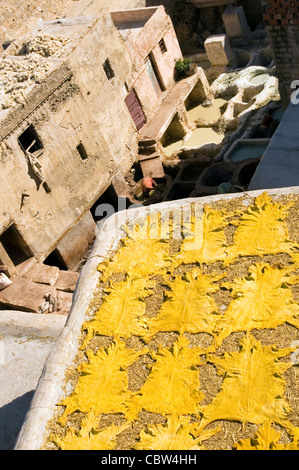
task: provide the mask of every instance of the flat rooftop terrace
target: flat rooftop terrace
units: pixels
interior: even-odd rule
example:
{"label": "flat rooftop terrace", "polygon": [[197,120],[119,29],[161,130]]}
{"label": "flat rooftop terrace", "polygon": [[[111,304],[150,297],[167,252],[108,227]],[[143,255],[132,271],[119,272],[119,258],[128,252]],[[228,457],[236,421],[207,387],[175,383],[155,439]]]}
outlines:
{"label": "flat rooftop terrace", "polygon": [[113,21],[115,26],[118,30],[124,39],[126,40],[129,35],[133,35],[135,39],[139,33],[143,28],[147,22],[157,10],[157,7],[150,7],[146,8],[142,8],[123,10],[109,12]]}

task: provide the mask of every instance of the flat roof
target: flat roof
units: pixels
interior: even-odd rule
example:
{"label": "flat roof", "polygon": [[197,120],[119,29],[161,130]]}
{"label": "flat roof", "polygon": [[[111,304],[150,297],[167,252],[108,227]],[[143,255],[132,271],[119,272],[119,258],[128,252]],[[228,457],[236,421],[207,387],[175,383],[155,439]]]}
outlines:
{"label": "flat roof", "polygon": [[110,13],[114,24],[124,39],[127,40],[129,36],[133,35],[135,39],[139,33],[143,28],[147,22],[157,10],[157,7],[149,7],[147,8],[141,8],[112,11]]}

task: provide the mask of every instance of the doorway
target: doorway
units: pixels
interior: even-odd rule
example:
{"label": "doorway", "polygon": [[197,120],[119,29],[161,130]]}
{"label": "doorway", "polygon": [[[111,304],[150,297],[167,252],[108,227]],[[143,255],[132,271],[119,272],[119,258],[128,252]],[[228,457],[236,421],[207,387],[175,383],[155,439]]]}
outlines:
{"label": "doorway", "polygon": [[95,222],[97,223],[111,215],[118,212],[118,197],[116,192],[112,184],[108,188],[96,201],[93,205],[90,210],[92,216]]}
{"label": "doorway", "polygon": [[152,85],[158,97],[165,89],[160,76],[155,62],[152,54],[150,54],[146,59],[145,63],[146,65],[146,69],[152,84]]}
{"label": "doorway", "polygon": [[68,269],[62,257],[57,249],[54,249],[43,262],[45,265],[57,267],[61,270],[68,270]]}

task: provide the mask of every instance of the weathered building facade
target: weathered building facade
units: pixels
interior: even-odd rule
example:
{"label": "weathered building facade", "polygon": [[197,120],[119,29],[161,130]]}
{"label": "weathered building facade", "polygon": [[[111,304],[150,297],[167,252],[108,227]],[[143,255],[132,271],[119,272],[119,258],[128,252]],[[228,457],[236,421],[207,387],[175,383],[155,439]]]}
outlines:
{"label": "weathered building facade", "polygon": [[[50,67],[45,75],[26,89],[23,98],[0,111],[1,174],[0,261],[8,266],[9,274],[26,272],[36,261],[54,263],[73,270],[93,240],[97,228],[93,215],[94,208],[108,190],[110,201],[126,191],[125,175],[140,157],[140,142],[146,146],[154,144],[154,150],[163,151],[160,144],[168,130],[174,128],[184,135],[188,126],[185,103],[192,90],[202,101],[207,97],[208,83],[202,70],[180,85],[175,83],[174,62],[183,56],[172,21],[163,6],[134,8],[122,10],[103,8],[101,2],[81,0],[72,4],[69,14],[58,19],[39,21],[27,39],[36,36],[67,39],[65,48],[59,56],[45,55]],[[296,64],[297,7],[294,2],[284,2],[283,11],[264,0],[264,20],[267,26],[274,54],[284,100],[290,99],[291,81],[298,78]],[[204,10],[217,7],[226,8],[228,3],[234,3],[234,17],[246,33],[247,23],[254,28],[260,18],[258,10],[256,19],[249,15],[247,2],[225,2],[221,0],[191,2],[193,7]],[[2,53],[2,58],[17,66],[26,55],[20,51],[20,41],[16,41]],[[222,14],[222,27],[228,36],[236,29],[224,22],[231,19]],[[285,35],[286,41],[275,41],[275,33]],[[246,15],[243,22],[238,12],[243,5]],[[125,4],[134,7],[145,2],[130,1]],[[152,151],[146,148],[145,155]]]}
{"label": "weathered building facade", "polygon": [[297,1],[288,1],[262,0],[263,8],[263,16],[274,58],[276,66],[276,71],[280,84],[280,91],[283,104],[286,108],[290,102],[290,97],[294,90],[293,82],[299,80],[299,51],[298,47],[299,41],[299,6]]}
{"label": "weathered building facade", "polygon": [[[132,166],[138,155],[139,130],[150,120],[174,83],[174,60],[181,57],[180,48],[171,22],[163,7],[109,13],[108,8],[93,16],[88,10],[84,16],[39,22],[32,34],[55,38],[68,37],[67,48],[59,58],[48,58],[53,61],[51,70],[37,83],[27,89],[23,102],[3,110],[0,115],[1,167],[1,178],[0,258],[2,263],[7,265],[10,274],[26,272],[36,261],[55,260],[65,268],[74,269],[76,265],[94,238],[96,225],[90,210],[108,187],[115,191],[124,184],[124,175]],[[21,60],[21,56],[10,57],[11,47],[5,52],[5,57],[16,61]]]}

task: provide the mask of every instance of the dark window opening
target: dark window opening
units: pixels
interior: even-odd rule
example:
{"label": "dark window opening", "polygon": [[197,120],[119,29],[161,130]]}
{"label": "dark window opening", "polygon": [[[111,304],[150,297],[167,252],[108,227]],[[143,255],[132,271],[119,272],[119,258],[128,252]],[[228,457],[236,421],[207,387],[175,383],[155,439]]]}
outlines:
{"label": "dark window opening", "polygon": [[103,66],[104,71],[108,79],[109,80],[113,78],[115,76],[109,60],[108,58],[104,63]]}
{"label": "dark window opening", "polygon": [[0,241],[11,260],[15,266],[17,266],[24,262],[33,256],[33,254],[22,238],[14,224],[13,224],[5,230],[0,237]]}
{"label": "dark window opening", "polygon": [[82,160],[87,159],[88,157],[88,155],[85,148],[81,142],[76,148]]}
{"label": "dark window opening", "polygon": [[57,249],[54,249],[54,251],[52,251],[44,261],[45,266],[46,265],[58,267],[61,270],[68,270],[68,269],[62,257]]}
{"label": "dark window opening", "polygon": [[7,49],[14,41],[10,40],[7,40],[3,42],[2,45],[3,50]]}
{"label": "dark window opening", "polygon": [[99,198],[93,205],[90,210],[90,211],[95,222],[98,222],[118,211],[118,196],[112,184],[108,188]]}
{"label": "dark window opening", "polygon": [[162,38],[159,42],[159,46],[162,53],[163,54],[168,51],[167,50],[167,49],[164,39]]}
{"label": "dark window opening", "polygon": [[33,125],[31,125],[19,136],[18,141],[24,151],[28,151],[31,153],[36,153],[36,152],[40,153],[43,148],[43,145],[34,128]]}

